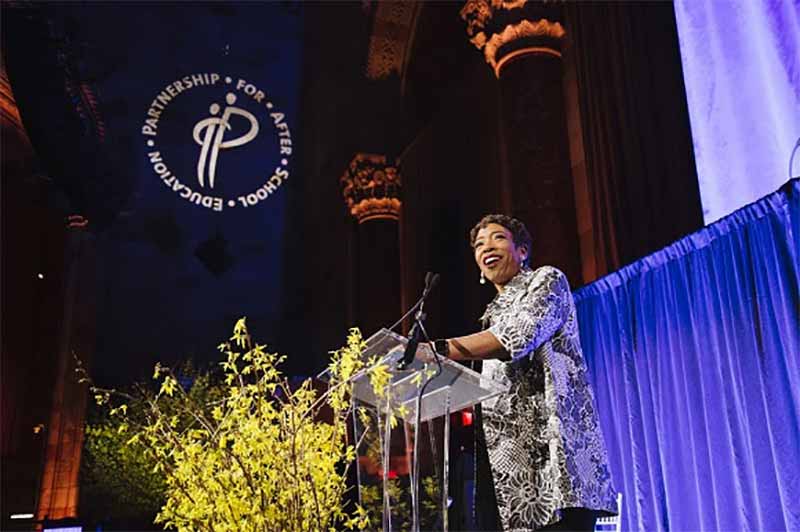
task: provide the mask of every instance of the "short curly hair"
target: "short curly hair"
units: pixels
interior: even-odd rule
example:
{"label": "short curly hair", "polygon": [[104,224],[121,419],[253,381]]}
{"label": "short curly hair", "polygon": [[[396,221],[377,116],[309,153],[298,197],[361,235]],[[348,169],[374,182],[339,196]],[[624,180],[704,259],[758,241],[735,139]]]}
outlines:
{"label": "short curly hair", "polygon": [[484,228],[493,223],[501,226],[507,229],[511,232],[514,244],[518,247],[524,246],[528,252],[524,263],[528,266],[532,252],[532,238],[530,233],[524,223],[517,219],[507,215],[501,214],[489,214],[482,217],[480,221],[470,230],[470,247],[474,249],[476,237],[479,231]]}

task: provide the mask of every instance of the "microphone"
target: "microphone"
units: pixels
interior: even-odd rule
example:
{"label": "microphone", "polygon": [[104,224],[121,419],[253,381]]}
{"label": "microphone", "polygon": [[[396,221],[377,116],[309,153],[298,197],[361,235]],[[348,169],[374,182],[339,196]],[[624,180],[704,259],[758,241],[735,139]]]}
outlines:
{"label": "microphone", "polygon": [[398,369],[402,370],[408,367],[413,362],[419,342],[420,331],[419,330],[418,321],[415,321],[408,336],[408,342],[405,349],[403,357],[400,361],[397,366]]}
{"label": "microphone", "polygon": [[414,359],[420,340],[420,323],[427,317],[423,311],[425,300],[431,291],[438,283],[440,276],[438,273],[427,272],[425,278],[425,286],[419,304],[419,308],[415,316],[415,320],[409,333],[408,337],[408,343],[405,349],[403,357],[396,367],[399,369],[404,369],[410,365]]}
{"label": "microphone", "polygon": [[437,273],[427,272],[425,279],[425,288],[422,295],[426,296],[438,283],[441,276]]}

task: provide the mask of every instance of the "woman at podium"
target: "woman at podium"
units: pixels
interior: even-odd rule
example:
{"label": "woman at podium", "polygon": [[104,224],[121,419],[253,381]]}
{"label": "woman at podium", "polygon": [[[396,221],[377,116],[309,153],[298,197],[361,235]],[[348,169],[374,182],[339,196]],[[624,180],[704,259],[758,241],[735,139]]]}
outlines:
{"label": "woman at podium", "polygon": [[437,341],[437,349],[456,361],[483,361],[482,374],[509,386],[509,392],[482,403],[477,431],[476,526],[482,530],[592,530],[597,516],[615,514],[616,504],[605,449],[580,344],[574,303],[565,274],[552,266],[544,266],[532,271],[528,266],[532,243],[530,234],[521,221],[504,215],[486,215],[470,232],[470,242],[480,273],[480,283],[491,282],[498,292],[482,317],[484,331],[466,336]]}

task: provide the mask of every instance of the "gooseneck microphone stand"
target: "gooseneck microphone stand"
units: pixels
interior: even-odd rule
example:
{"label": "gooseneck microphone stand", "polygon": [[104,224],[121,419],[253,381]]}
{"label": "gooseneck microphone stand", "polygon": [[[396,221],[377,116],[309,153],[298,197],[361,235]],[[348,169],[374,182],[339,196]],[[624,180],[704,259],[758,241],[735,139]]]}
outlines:
{"label": "gooseneck microphone stand", "polygon": [[[418,457],[421,419],[421,408],[422,398],[429,383],[439,377],[443,371],[440,359],[440,354],[436,351],[435,346],[432,340],[429,336],[421,320],[418,323],[426,342],[429,346],[433,354],[437,367],[437,371],[432,375],[425,379],[417,394],[415,401],[416,407],[415,422],[414,448],[412,453],[413,465],[412,488],[412,503],[413,511],[412,532],[420,532],[419,497],[419,461]],[[444,437],[444,445],[448,445],[449,435],[446,433]],[[445,506],[443,513],[448,512]],[[447,482],[446,477],[442,482]],[[435,448],[431,450],[435,453]],[[443,465],[447,468],[448,464]],[[449,403],[449,396],[447,400]]]}
{"label": "gooseneck microphone stand", "polygon": [[[421,402],[428,384],[442,374],[442,365],[435,347],[424,326],[426,315],[424,311],[424,303],[429,293],[439,281],[439,274],[428,272],[425,279],[425,286],[422,296],[415,306],[417,307],[413,324],[408,336],[408,342],[402,360],[397,364],[397,369],[402,370],[408,367],[414,360],[419,343],[421,334],[432,351],[437,365],[437,372],[425,379],[417,394],[415,402],[416,406],[414,430],[414,446],[412,454],[413,463],[411,481],[411,489],[413,516],[412,525],[412,532],[419,532],[420,528],[419,502],[419,457],[418,459],[421,420]],[[414,307],[406,315],[410,314]],[[448,511],[444,507],[443,512]]]}
{"label": "gooseneck microphone stand", "polygon": [[439,274],[428,272],[425,278],[425,286],[422,295],[415,305],[394,325],[389,329],[392,329],[401,322],[412,312],[416,309],[416,313],[414,317],[414,322],[408,336],[408,343],[404,352],[403,358],[398,362],[397,369],[404,370],[413,362],[420,339],[420,335],[424,330],[424,321],[427,317],[424,311],[424,306],[426,298],[439,281]]}

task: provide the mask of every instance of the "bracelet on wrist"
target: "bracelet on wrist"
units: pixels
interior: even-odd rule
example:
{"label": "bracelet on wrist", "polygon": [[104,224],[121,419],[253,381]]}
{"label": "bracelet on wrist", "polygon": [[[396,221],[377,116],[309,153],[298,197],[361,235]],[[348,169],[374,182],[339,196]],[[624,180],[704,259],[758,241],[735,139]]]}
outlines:
{"label": "bracelet on wrist", "polygon": [[449,342],[445,339],[438,339],[434,341],[434,348],[437,354],[445,358],[449,358]]}

